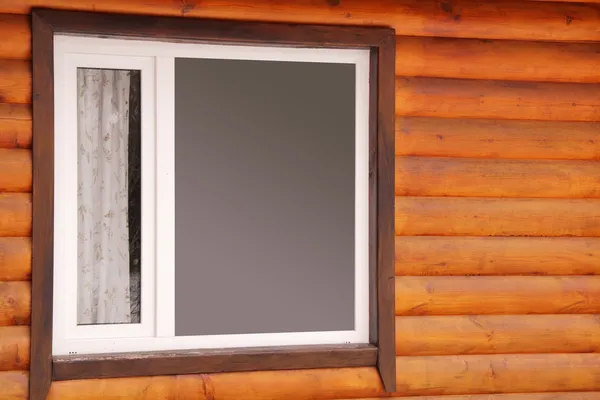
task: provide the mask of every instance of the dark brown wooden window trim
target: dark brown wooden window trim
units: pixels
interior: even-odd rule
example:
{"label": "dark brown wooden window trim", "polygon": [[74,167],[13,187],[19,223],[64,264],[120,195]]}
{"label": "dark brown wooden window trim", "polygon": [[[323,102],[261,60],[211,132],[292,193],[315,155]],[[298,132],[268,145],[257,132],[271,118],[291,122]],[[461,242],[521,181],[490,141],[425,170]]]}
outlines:
{"label": "dark brown wooden window trim", "polygon": [[[45,399],[52,381],[71,379],[265,370],[340,367],[377,366],[386,391],[395,392],[394,274],[393,260],[394,242],[394,147],[395,33],[389,28],[283,24],[122,15],[36,9],[32,14],[33,84],[33,225],[31,363],[30,368],[30,398],[36,400]],[[154,40],[271,45],[307,47],[365,48],[371,51],[370,113],[369,200],[370,296],[371,300],[370,323],[370,345],[290,346],[271,348],[246,348],[229,350],[154,352],[81,356],[52,356],[53,269],[54,131],[53,40],[56,33],[119,37],[131,37]]]}

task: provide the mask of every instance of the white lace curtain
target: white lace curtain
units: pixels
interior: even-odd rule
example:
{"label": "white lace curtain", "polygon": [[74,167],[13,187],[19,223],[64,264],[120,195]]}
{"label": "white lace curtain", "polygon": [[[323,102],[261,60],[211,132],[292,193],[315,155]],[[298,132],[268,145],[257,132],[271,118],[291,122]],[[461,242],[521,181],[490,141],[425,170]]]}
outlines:
{"label": "white lace curtain", "polygon": [[79,68],[78,77],[78,237],[78,324],[131,323],[130,298],[130,267],[128,217],[128,153],[130,77],[128,71]]}

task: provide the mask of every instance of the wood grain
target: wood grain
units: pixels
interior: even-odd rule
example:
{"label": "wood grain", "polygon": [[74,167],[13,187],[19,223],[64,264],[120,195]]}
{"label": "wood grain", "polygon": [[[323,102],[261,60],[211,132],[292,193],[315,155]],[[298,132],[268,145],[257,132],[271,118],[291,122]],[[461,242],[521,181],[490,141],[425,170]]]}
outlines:
{"label": "wood grain", "polygon": [[0,372],[0,384],[2,400],[29,400],[28,391],[28,373],[23,371],[6,371],[4,372]]}
{"label": "wood grain", "polygon": [[31,73],[31,63],[26,60],[4,60],[0,59],[0,102],[5,103],[31,104],[31,86],[32,82]]}
{"label": "wood grain", "polygon": [[598,262],[600,255],[600,238],[587,238],[491,237],[406,236],[396,237],[395,248],[395,275],[432,276],[492,275],[599,275]]}
{"label": "wood grain", "polygon": [[396,317],[396,354],[406,356],[447,355],[482,354],[525,353],[600,353],[600,318],[596,315],[585,315],[504,315],[401,317]]}
{"label": "wood grain", "polygon": [[530,120],[574,121],[600,121],[600,85],[594,84],[522,82],[410,77],[398,77],[396,81],[396,114],[402,116],[421,116],[455,118],[480,118]]}
{"label": "wood grain", "polygon": [[519,276],[505,276],[457,277],[396,277],[396,315],[418,316],[423,315],[483,315],[506,314],[594,314],[600,309],[600,276],[527,277]]}
{"label": "wood grain", "polygon": [[600,201],[593,199],[509,199],[485,198],[414,197],[396,197],[395,210],[395,235],[404,236],[426,235],[431,236],[595,236],[600,236]]}
{"label": "wood grain", "polygon": [[0,371],[23,370],[29,370],[29,351],[30,341],[29,326],[8,326],[6,327],[0,327]]}
{"label": "wood grain", "polygon": [[31,121],[32,119],[31,104],[15,104],[1,103],[0,101],[0,122],[5,122],[1,120],[10,120]]}
{"label": "wood grain", "polygon": [[16,148],[31,148],[32,142],[32,121],[9,119],[3,119],[0,115],[0,149],[5,148],[9,149]]}
{"label": "wood grain", "polygon": [[31,284],[28,282],[0,282],[0,326],[26,325],[30,324],[31,304]]}
{"label": "wood grain", "polygon": [[30,238],[11,237],[5,238],[0,237],[0,281],[26,281],[31,279],[31,242]]}
{"label": "wood grain", "polygon": [[397,35],[420,36],[439,36],[472,38],[559,41],[600,41],[600,33],[597,28],[600,21],[600,13],[596,4],[560,4],[505,0],[490,2],[471,0],[458,0],[448,3],[440,3],[434,0],[385,0],[366,2],[362,0],[327,1],[298,0],[291,2],[283,0],[256,0],[251,5],[245,0],[204,0],[201,5],[194,2],[166,2],[162,0],[97,0],[92,3],[82,0],[4,0],[0,6],[0,12],[15,14],[28,14],[34,6],[43,6],[48,8],[110,12],[230,19],[258,21],[390,26],[396,29]]}
{"label": "wood grain", "polygon": [[397,43],[396,74],[406,76],[477,79],[560,82],[577,82],[600,83],[600,77],[595,66],[600,63],[600,44],[594,43],[585,44],[579,43],[552,43],[521,41],[411,37],[398,37]]}
{"label": "wood grain", "polygon": [[405,372],[398,375],[397,393],[404,395],[448,395],[452,394],[521,393],[547,391],[600,391],[600,382],[597,378],[600,373],[600,354],[519,354],[515,355],[479,355],[447,356],[397,357],[397,370]]}
{"label": "wood grain", "polygon": [[396,196],[437,196],[482,197],[573,198],[600,198],[600,162],[594,161],[532,160],[511,160],[408,156],[396,158],[395,191]]}
{"label": "wood grain", "polygon": [[[390,400],[596,400],[600,397],[600,392],[550,392],[548,393],[524,393],[502,394],[460,395],[444,396],[413,396],[408,399],[405,397],[391,397]],[[377,400],[381,398],[362,398],[356,400]]]}
{"label": "wood grain", "polygon": [[527,121],[482,119],[465,119],[418,117],[396,117],[396,155],[402,155],[485,158],[600,160],[600,122]]}
{"label": "wood grain", "polygon": [[31,236],[31,195],[22,193],[0,193],[0,236],[21,237]]}
{"label": "wood grain", "polygon": [[20,149],[0,149],[0,192],[30,192],[32,185],[32,159],[30,150]]}
{"label": "wood grain", "polygon": [[11,38],[8,40],[0,40],[0,59],[31,59],[31,41],[30,18],[26,15],[0,14],[0,37],[5,38]]}

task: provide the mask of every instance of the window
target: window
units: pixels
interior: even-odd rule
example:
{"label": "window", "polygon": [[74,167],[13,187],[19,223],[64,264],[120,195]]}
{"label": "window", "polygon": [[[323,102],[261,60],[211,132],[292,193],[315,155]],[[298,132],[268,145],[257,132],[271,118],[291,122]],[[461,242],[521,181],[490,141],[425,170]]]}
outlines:
{"label": "window", "polygon": [[[34,181],[34,273],[32,331],[32,376],[41,376],[32,393],[54,379],[251,370],[378,365],[387,389],[394,389],[393,272],[393,32],[387,29],[299,26],[106,15],[39,10],[34,13]],[[46,362],[34,367],[35,357]]]}

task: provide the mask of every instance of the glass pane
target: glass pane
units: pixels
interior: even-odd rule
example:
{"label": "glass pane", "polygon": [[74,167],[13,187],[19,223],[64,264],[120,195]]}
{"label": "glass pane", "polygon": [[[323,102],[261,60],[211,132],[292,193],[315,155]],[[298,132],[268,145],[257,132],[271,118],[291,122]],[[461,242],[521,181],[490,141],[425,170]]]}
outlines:
{"label": "glass pane", "polygon": [[175,332],[177,336],[349,330],[354,329],[354,298],[355,66],[348,64],[190,59],[177,58],[175,62],[175,307]]}
{"label": "glass pane", "polygon": [[77,320],[79,325],[124,323],[140,322],[140,305],[141,190],[140,71],[77,68],[78,186],[78,315]]}

